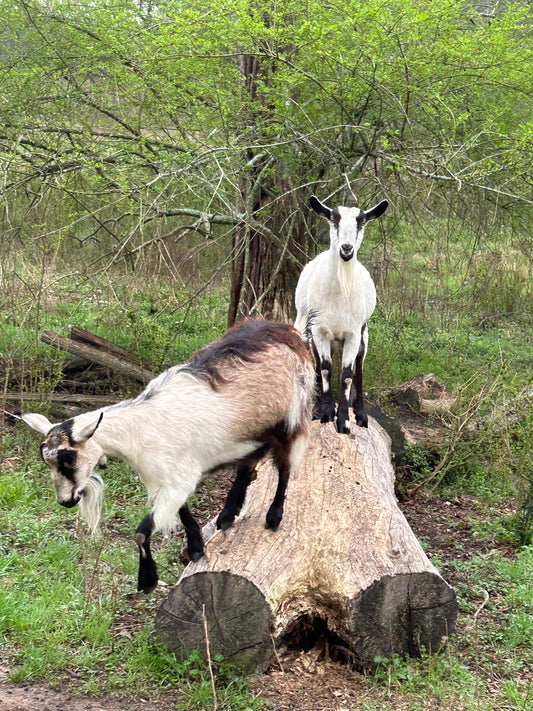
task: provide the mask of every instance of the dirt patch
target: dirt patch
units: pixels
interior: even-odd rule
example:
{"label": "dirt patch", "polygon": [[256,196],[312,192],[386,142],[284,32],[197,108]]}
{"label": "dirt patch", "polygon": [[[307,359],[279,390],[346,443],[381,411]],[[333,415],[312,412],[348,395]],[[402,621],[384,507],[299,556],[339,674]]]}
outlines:
{"label": "dirt patch", "polygon": [[0,708],[4,711],[67,711],[117,711],[124,709],[131,711],[160,711],[172,708],[172,699],[158,700],[155,705],[144,698],[135,702],[128,698],[121,698],[109,695],[96,699],[75,696],[65,684],[55,690],[46,684],[16,685],[2,679],[0,670]]}

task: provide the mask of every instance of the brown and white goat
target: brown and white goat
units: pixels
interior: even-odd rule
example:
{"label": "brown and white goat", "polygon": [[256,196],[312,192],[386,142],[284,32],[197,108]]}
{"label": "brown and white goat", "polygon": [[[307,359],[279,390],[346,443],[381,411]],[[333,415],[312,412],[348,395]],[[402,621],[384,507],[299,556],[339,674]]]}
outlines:
{"label": "brown and white goat", "polygon": [[154,589],[158,580],[156,565],[150,552],[150,538],[156,532],[173,530],[178,512],[186,531],[189,556],[195,561],[205,553],[201,532],[186,503],[204,473],[231,462],[237,462],[237,474],[217,523],[218,528],[227,529],[240,511],[254,470],[259,460],[270,452],[279,473],[277,490],[266,516],[266,527],[276,530],[281,522],[286,489],[291,469],[298,466],[302,455],[312,405],[314,378],[312,358],[300,334],[290,325],[249,319],[231,329],[219,339],[195,354],[187,364],[173,367],[153,379],[139,396],[102,409],[82,414],[55,425],[42,415],[31,413],[23,415],[23,421],[47,437],[41,446],[41,457],[51,469],[58,503],[69,508],[79,503],[82,515],[94,531],[98,525],[103,503],[103,481],[93,469],[109,455],[123,459],[137,472],[153,501],[153,507],[137,528],[136,537],[140,555],[138,589],[147,593]]}

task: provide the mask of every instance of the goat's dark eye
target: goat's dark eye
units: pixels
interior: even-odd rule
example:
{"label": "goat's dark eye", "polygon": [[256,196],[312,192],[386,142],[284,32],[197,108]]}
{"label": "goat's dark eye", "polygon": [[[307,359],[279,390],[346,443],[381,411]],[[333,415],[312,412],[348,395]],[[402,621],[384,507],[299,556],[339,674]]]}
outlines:
{"label": "goat's dark eye", "polygon": [[58,467],[61,474],[66,478],[74,482],[75,469],[77,461],[77,451],[70,449],[64,449],[58,451]]}

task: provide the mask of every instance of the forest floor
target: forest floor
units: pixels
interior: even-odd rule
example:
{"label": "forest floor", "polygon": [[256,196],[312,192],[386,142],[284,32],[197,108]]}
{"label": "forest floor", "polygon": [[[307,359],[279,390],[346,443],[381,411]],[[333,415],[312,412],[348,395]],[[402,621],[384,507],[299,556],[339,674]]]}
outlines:
{"label": "forest floor", "polygon": [[[276,663],[265,673],[251,676],[248,681],[253,694],[260,695],[264,708],[274,711],[355,711],[368,708],[391,711],[410,711],[414,699],[391,687],[384,702],[384,690],[369,682],[366,675],[329,656],[327,640],[319,640],[311,650],[279,650]],[[496,551],[504,557],[515,557],[517,551],[509,545],[481,539],[475,535],[475,522],[487,521],[487,507],[471,496],[461,495],[447,501],[420,488],[415,497],[400,501],[400,507],[429,558],[434,558],[440,573],[456,589],[469,583],[461,575],[461,560],[466,563],[476,557]],[[180,689],[159,694],[156,698],[146,698],[138,694],[131,696],[117,692],[94,697],[80,695],[75,675],[68,681],[53,686],[47,683],[14,683],[9,679],[13,669],[0,659],[0,711],[120,711],[171,711],[179,706]],[[228,475],[222,470],[206,477],[197,490],[196,516],[202,526],[221,508],[227,493]],[[399,421],[409,442],[421,441],[438,443],[442,435],[436,418],[431,420],[416,414],[407,405],[399,408]],[[429,694],[418,701],[416,708],[462,710],[461,702],[443,705]],[[512,513],[511,508],[491,507],[490,517],[498,517]],[[459,616],[455,637],[460,637],[469,621]],[[132,635],[136,633],[139,623],[133,619],[123,621]],[[488,613],[483,609],[479,621]]]}
{"label": "forest floor", "polygon": [[[376,703],[376,690],[369,685],[364,675],[353,670],[346,665],[328,658],[326,645],[319,644],[307,652],[287,652],[281,655],[277,664],[264,674],[251,677],[250,684],[254,693],[260,693],[266,707],[278,711],[345,711],[358,709],[364,703]],[[429,557],[438,556],[441,574],[454,586],[461,582],[455,565],[446,565],[460,559],[467,561],[473,557],[494,550],[494,544],[485,544],[472,536],[470,522],[483,517],[483,508],[474,498],[463,496],[451,501],[444,501],[434,496],[419,495],[414,499],[405,501],[400,505],[415,534],[423,541]],[[169,711],[174,708],[176,699],[172,693],[163,694],[156,699],[132,698],[111,694],[97,698],[81,697],[76,693],[76,680],[53,687],[47,684],[14,684],[8,680],[10,669],[0,663],[0,708],[4,711],[87,711],[118,711],[123,708],[132,711]],[[409,708],[402,695],[392,692],[385,708],[401,711]],[[505,555],[514,556],[514,549],[500,546],[499,551]],[[430,709],[439,708],[439,704],[428,698],[424,707]],[[461,635],[461,621],[459,617],[457,634]]]}

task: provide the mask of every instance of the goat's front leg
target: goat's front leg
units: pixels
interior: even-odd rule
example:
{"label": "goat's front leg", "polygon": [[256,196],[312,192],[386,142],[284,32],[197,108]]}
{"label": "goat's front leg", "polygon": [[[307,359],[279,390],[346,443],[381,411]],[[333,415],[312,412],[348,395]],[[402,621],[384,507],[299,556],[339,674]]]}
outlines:
{"label": "goat's front leg", "polygon": [[351,432],[349,413],[349,405],[350,393],[352,385],[354,364],[358,352],[360,347],[360,334],[351,334],[345,338],[342,357],[342,366],[339,403],[337,411],[337,415],[336,424],[338,432],[347,434]]}
{"label": "goat's front leg", "polygon": [[313,419],[319,419],[321,423],[326,423],[334,420],[335,414],[335,403],[331,387],[332,371],[331,345],[329,341],[320,334],[313,332],[313,340],[315,352],[315,362],[317,378],[318,391],[315,404],[313,411]]}
{"label": "goat's front leg", "polygon": [[204,545],[200,527],[188,508],[187,504],[184,504],[178,511],[178,512],[186,533],[188,557],[192,561],[198,561],[204,554]]}
{"label": "goat's front leg", "polygon": [[354,375],[355,395],[353,403],[353,407],[357,425],[368,428],[368,418],[365,412],[364,407],[363,380],[363,365],[368,346],[368,329],[366,324],[363,324],[361,331],[361,339],[355,362],[355,370]]}
{"label": "goat's front leg", "polygon": [[152,513],[148,513],[143,519],[137,528],[135,537],[139,550],[138,591],[142,590],[146,595],[154,590],[158,583],[157,566],[151,554],[150,543],[150,539],[155,528]]}

